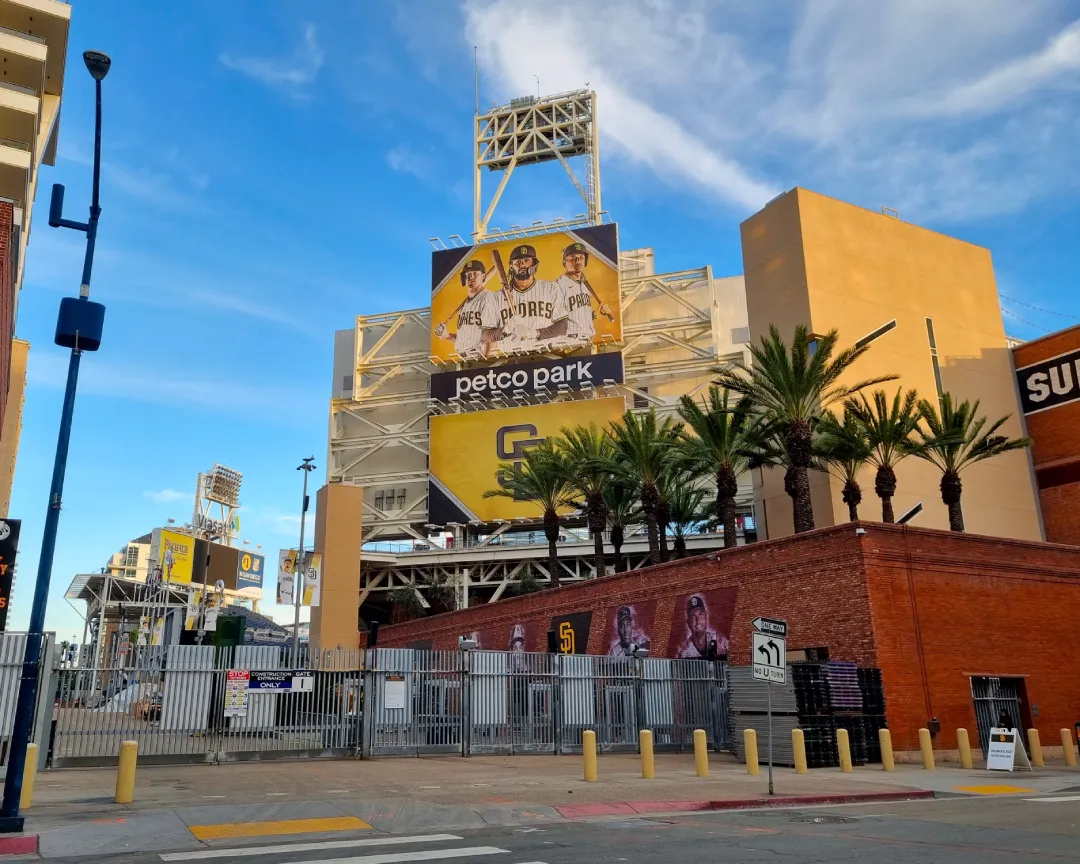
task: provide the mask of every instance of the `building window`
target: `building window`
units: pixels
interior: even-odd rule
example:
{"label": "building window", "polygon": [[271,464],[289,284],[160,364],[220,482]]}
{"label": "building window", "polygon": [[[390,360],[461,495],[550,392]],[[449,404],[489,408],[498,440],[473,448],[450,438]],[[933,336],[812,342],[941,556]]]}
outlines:
{"label": "building window", "polygon": [[933,323],[932,318],[926,317],[926,323],[931,359],[935,380],[939,401],[944,394],[941,376],[939,360]]}
{"label": "building window", "polygon": [[749,327],[738,327],[731,330],[731,340],[733,344],[744,344],[750,342],[750,332]]}
{"label": "building window", "polygon": [[636,409],[644,409],[649,407],[649,401],[646,395],[642,394],[648,394],[648,388],[646,387],[639,388],[641,393],[635,392],[633,395],[633,407]]}
{"label": "building window", "polygon": [[856,349],[862,348],[870,344],[878,338],[894,329],[897,325],[896,319],[893,319],[855,342]]}

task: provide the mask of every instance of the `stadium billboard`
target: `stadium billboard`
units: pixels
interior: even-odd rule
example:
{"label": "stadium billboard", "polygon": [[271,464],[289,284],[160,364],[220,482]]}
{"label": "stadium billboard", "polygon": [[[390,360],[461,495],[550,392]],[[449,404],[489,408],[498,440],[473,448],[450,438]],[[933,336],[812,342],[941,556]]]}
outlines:
{"label": "stadium billboard", "polygon": [[428,521],[433,524],[491,522],[502,519],[538,519],[543,515],[536,504],[502,497],[484,498],[482,493],[496,487],[495,473],[500,465],[520,460],[525,452],[545,439],[559,434],[563,428],[594,423],[602,427],[619,418],[625,409],[622,397],[611,397],[435,416],[430,417],[430,459]]}
{"label": "stadium billboard", "polygon": [[607,224],[476,246],[438,250],[433,253],[430,356],[442,361],[479,360],[505,355],[559,352],[623,340],[619,289],[617,225]]}
{"label": "stadium billboard", "polygon": [[162,581],[176,584],[191,584],[196,560],[196,538],[167,529],[154,529],[152,534],[151,553],[151,561],[162,566]]}
{"label": "stadium billboard", "polygon": [[547,391],[578,390],[601,387],[607,384],[621,384],[624,380],[623,356],[619,351],[582,357],[547,359],[538,362],[515,364],[511,366],[490,366],[485,369],[474,368],[431,374],[430,397],[444,402],[475,397],[490,398],[494,396],[533,395]]}

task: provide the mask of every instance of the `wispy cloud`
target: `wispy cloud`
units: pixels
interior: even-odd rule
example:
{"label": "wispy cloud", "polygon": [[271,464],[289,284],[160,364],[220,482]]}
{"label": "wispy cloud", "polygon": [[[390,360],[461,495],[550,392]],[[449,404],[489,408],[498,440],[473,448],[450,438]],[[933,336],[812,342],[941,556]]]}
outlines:
{"label": "wispy cloud", "polygon": [[295,97],[305,96],[307,86],[314,82],[325,60],[325,53],[318,41],[315,24],[307,23],[304,27],[300,43],[291,55],[283,58],[235,57],[227,53],[220,54],[220,61],[225,67],[246,75],[273,89],[282,90]]}
{"label": "wispy cloud", "polygon": [[411,149],[405,145],[401,145],[392,149],[386,153],[386,160],[388,167],[397,172],[408,174],[425,181],[431,179],[434,174],[434,162],[430,156]]}
{"label": "wispy cloud", "polygon": [[143,497],[160,504],[168,503],[172,503],[180,501],[192,500],[192,493],[187,493],[176,490],[166,488],[161,490],[143,492]]}

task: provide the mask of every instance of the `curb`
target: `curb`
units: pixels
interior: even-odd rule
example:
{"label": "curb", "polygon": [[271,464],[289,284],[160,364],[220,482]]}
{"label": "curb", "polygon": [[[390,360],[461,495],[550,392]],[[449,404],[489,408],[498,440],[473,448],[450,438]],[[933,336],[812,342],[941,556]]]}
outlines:
{"label": "curb", "polygon": [[36,855],[39,850],[39,838],[37,834],[21,834],[15,835],[0,836],[0,856],[17,855]]}
{"label": "curb", "polygon": [[896,792],[760,797],[737,799],[682,801],[633,802],[560,806],[553,808],[565,818],[574,819],[604,816],[626,815],[630,816],[670,812],[717,811],[797,806],[854,804],[852,803],[897,801],[935,798],[935,792],[928,790],[911,790]]}

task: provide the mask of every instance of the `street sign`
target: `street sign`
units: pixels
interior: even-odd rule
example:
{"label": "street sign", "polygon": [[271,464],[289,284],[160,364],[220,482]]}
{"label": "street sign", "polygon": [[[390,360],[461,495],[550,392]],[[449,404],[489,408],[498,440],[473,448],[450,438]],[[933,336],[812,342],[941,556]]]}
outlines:
{"label": "street sign", "polygon": [[781,637],[769,635],[765,633],[755,632],[752,639],[752,649],[753,679],[779,684],[786,684],[786,639]]}
{"label": "street sign", "polygon": [[779,637],[786,638],[787,632],[787,625],[785,621],[777,619],[758,617],[753,620],[752,625],[757,632]]}
{"label": "street sign", "polygon": [[301,692],[314,692],[314,678],[312,672],[297,672],[285,670],[261,671],[251,670],[250,675],[248,690],[267,690]]}

